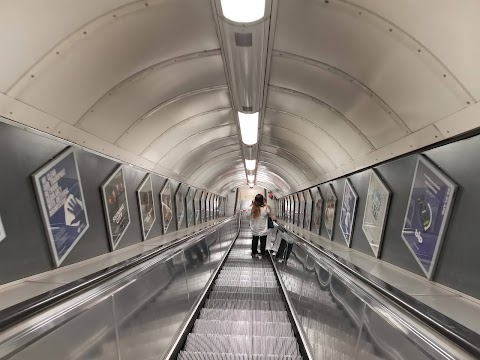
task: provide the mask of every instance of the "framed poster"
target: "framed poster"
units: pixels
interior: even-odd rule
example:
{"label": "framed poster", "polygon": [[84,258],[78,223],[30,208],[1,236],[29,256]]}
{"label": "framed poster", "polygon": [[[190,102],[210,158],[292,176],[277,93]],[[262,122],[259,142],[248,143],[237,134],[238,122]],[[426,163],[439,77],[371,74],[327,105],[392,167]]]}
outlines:
{"label": "framed poster", "polygon": [[292,223],[294,218],[294,214],[295,206],[294,208],[295,202],[294,204],[294,199],[293,195],[290,195],[289,198],[289,222]]}
{"label": "framed poster", "polygon": [[328,187],[327,197],[326,201],[324,221],[327,232],[330,240],[333,240],[334,225],[335,215],[336,209],[337,197],[331,184],[329,184]]}
{"label": "framed poster", "polygon": [[0,216],[0,242],[6,238],[6,234],[3,226],[3,224]]}
{"label": "framed poster", "polygon": [[179,184],[177,191],[175,195],[175,207],[176,213],[177,227],[177,231],[181,228],[184,216],[185,216],[185,199],[182,187],[182,184]]}
{"label": "framed poster", "polygon": [[186,226],[189,227],[192,225],[192,222],[194,214],[194,192],[195,192],[194,188],[190,187],[187,192],[187,194],[185,200],[186,215],[187,217],[186,222]]}
{"label": "framed poster", "polygon": [[304,228],[310,231],[311,229],[312,213],[312,209],[313,205],[311,193],[309,189],[308,189],[304,191],[305,205],[305,213]]}
{"label": "framed poster", "polygon": [[390,202],[391,192],[378,175],[375,170],[371,170],[363,222],[362,227],[363,231],[368,241],[375,256],[379,259],[383,238],[384,230]]}
{"label": "framed poster", "polygon": [[201,189],[197,189],[195,193],[194,202],[194,213],[195,211],[194,220],[194,224],[196,225],[200,224],[201,220],[201,201],[202,191]]}
{"label": "framed poster", "polygon": [[[163,234],[166,234],[173,217],[173,211],[172,196],[170,182],[168,179],[167,181],[162,189],[160,194],[162,215]],[[182,216],[183,219],[183,213]]]}
{"label": "framed poster", "polygon": [[110,244],[112,251],[114,251],[130,224],[130,216],[123,169],[121,164],[102,185],[101,188],[103,199],[103,203],[105,212]]}
{"label": "framed poster", "polygon": [[300,192],[296,195],[298,195],[299,203],[299,213],[297,226],[302,227],[304,226],[305,208],[305,200],[303,194],[303,192]]}
{"label": "framed poster", "polygon": [[203,224],[206,220],[206,197],[207,195],[206,191],[203,191],[201,198],[201,221]]}
{"label": "framed poster", "polygon": [[315,234],[320,234],[323,208],[323,198],[321,194],[319,186],[311,189],[312,194],[313,210],[312,218],[313,228]]}
{"label": "framed poster", "polygon": [[413,180],[401,236],[429,280],[432,278],[452,208],[457,187],[455,183],[444,174],[434,165],[424,157],[420,156],[417,162]]}
{"label": "framed poster", "polygon": [[140,217],[142,228],[142,235],[144,240],[146,239],[156,219],[153,192],[152,183],[150,174],[148,174],[142,182],[140,186],[137,190],[137,194],[140,212]]}
{"label": "framed poster", "polygon": [[293,223],[294,225],[298,225],[299,217],[299,198],[297,193],[296,193],[294,194],[293,195],[293,202],[294,206],[293,211],[294,216],[293,217]]}
{"label": "framed poster", "polygon": [[355,191],[349,179],[346,179],[345,181],[341,212],[340,219],[340,227],[343,235],[348,247],[350,248],[353,229],[358,201],[358,196]]}
{"label": "framed poster", "polygon": [[209,221],[211,217],[211,206],[210,201],[211,193],[207,193],[206,195],[205,202],[205,221]]}
{"label": "framed poster", "polygon": [[82,186],[74,149],[70,147],[45,165],[39,170],[32,175],[37,196],[50,247],[56,267],[60,266],[64,260],[85,233],[89,227],[89,223]]}

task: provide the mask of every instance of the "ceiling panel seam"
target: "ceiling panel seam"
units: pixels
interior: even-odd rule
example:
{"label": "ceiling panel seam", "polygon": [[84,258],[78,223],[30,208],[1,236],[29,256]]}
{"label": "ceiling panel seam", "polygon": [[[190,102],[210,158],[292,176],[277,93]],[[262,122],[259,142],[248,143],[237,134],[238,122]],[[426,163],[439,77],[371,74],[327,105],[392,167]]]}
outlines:
{"label": "ceiling panel seam", "polygon": [[[185,124],[187,122],[197,120],[197,119],[206,115],[213,114],[219,112],[227,111],[233,109],[230,107],[222,107],[224,108],[220,108],[214,109],[199,113],[184,119],[178,122],[177,122],[160,134],[153,140],[142,150],[141,154],[142,154],[148,149],[152,146],[153,142],[154,143],[170,131],[180,126]],[[233,120],[231,123],[233,124]]]}
{"label": "ceiling panel seam", "polygon": [[[302,173],[306,178],[310,179],[310,176],[306,174],[304,170],[301,168],[297,166],[290,160],[281,155],[264,150],[260,150],[259,152],[261,157],[262,153],[263,153],[269,156],[266,158],[277,157],[278,157],[284,160],[290,164],[291,164],[291,167],[298,169],[300,169]],[[301,161],[297,158],[296,159],[304,165],[313,175],[314,176],[316,176],[314,172],[307,166]]]}
{"label": "ceiling panel seam", "polygon": [[358,128],[355,124],[338,110],[332,106],[325,102],[317,98],[299,91],[283,87],[275,86],[271,85],[269,86],[272,90],[290,94],[296,96],[307,98],[325,108],[331,111],[335,114],[340,118],[345,121],[348,126],[355,132],[368,144],[372,151],[376,149],[369,139]]}
{"label": "ceiling panel seam", "polygon": [[161,109],[176,102],[177,101],[182,100],[188,97],[195,95],[206,93],[213,91],[221,90],[223,89],[228,90],[226,85],[218,85],[209,87],[192,91],[179,95],[167,100],[162,103],[157,105],[145,113],[131,124],[113,143],[115,144],[137,124],[143,120],[143,119],[152,115],[159,111]]}
{"label": "ceiling panel seam", "polygon": [[225,156],[228,154],[234,155],[233,154],[239,155],[239,151],[240,153],[241,149],[237,149],[235,150],[229,151],[218,155],[213,157],[214,158],[209,158],[209,159],[201,163],[192,171],[191,170],[188,174],[183,172],[181,174],[184,176],[189,177],[196,173],[201,167],[205,166],[210,162],[214,161],[220,157]]}
{"label": "ceiling panel seam", "polygon": [[406,124],[400,116],[396,113],[394,109],[390,107],[386,101],[380,96],[366,85],[353,76],[342,70],[330,64],[295,54],[276,50],[274,56],[314,66],[330,73],[343,79],[354,86],[355,86],[375,101],[402,129],[407,134],[413,132]]}
{"label": "ceiling panel seam", "polygon": [[278,150],[283,153],[285,153],[294,158],[306,168],[313,174],[315,174],[315,171],[311,168],[298,157],[297,156],[282,148],[271,144],[264,144],[264,148],[263,146],[260,150],[260,152],[263,152],[274,155],[279,156],[286,159],[284,156],[278,155],[269,151],[265,150],[266,147],[271,147]]}
{"label": "ceiling panel seam", "polygon": [[[235,150],[240,151],[241,151],[241,149],[238,144],[232,144],[223,146],[220,147],[212,150],[208,150],[206,154],[207,154],[213,153],[218,151],[221,150],[220,154],[219,155],[228,153]],[[193,165],[195,165],[197,161],[190,161],[188,162],[187,162],[186,166],[181,166],[177,163],[176,166],[179,166],[183,169],[178,171],[180,172],[178,173],[183,173],[189,168]],[[205,155],[205,154],[202,154],[202,158]]]}

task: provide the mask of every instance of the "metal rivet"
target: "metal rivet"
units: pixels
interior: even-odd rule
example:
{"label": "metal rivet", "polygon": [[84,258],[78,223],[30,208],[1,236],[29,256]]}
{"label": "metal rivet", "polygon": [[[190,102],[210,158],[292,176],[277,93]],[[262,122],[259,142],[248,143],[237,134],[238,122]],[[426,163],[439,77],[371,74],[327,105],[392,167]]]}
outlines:
{"label": "metal rivet", "polygon": [[145,6],[149,6],[149,3],[145,3]]}
{"label": "metal rivet", "polygon": [[87,33],[87,31],[84,31],[83,34],[86,35]]}
{"label": "metal rivet", "polygon": [[32,78],[34,78],[36,76],[32,74],[31,77]]}
{"label": "metal rivet", "polygon": [[438,135],[435,135],[435,138],[438,138]]}
{"label": "metal rivet", "polygon": [[467,101],[467,104],[470,105],[470,101]]}
{"label": "metal rivet", "polygon": [[394,30],[391,28],[388,30],[391,32]]}
{"label": "metal rivet", "polygon": [[445,73],[443,76],[444,78],[448,76],[446,75]]}
{"label": "metal rivet", "polygon": [[14,112],[10,112],[10,115],[14,114],[12,113]]}
{"label": "metal rivet", "polygon": [[61,53],[58,51],[55,53],[58,55]]}
{"label": "metal rivet", "polygon": [[449,133],[451,132],[447,130],[447,133]]}
{"label": "metal rivet", "polygon": [[118,16],[115,14],[112,16],[115,18]]}
{"label": "metal rivet", "polygon": [[421,49],[418,49],[419,54],[421,51]]}

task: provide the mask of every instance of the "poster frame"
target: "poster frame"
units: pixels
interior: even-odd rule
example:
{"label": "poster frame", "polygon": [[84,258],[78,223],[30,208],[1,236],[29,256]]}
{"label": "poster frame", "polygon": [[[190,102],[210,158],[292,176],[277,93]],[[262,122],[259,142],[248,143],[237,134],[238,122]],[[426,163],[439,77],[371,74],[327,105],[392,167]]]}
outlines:
{"label": "poster frame", "polygon": [[[102,197],[106,223],[107,223],[107,227],[111,251],[115,251],[123,236],[130,225],[131,224],[131,220],[128,201],[128,196],[123,166],[121,163],[104,182],[101,186]],[[108,209],[108,204],[107,206],[108,201],[106,195],[106,189],[109,184],[117,175],[122,170],[122,180],[124,185],[125,197],[126,204],[128,217],[128,223],[121,234],[120,234],[119,238],[114,245],[113,236],[110,220],[110,215]]]}
{"label": "poster frame", "polygon": [[[332,184],[330,183],[328,186],[327,196],[324,202],[325,203],[324,210],[324,223],[329,239],[333,241],[333,237],[335,228],[336,208],[337,202],[338,202],[338,198],[336,194]],[[334,200],[333,207],[333,216],[332,223],[331,232],[328,231],[328,227],[326,226],[327,216],[326,211],[327,213],[328,207],[328,199],[330,194],[332,195]]]}
{"label": "poster frame", "polygon": [[[347,245],[347,247],[350,247],[352,242],[352,237],[356,218],[356,214],[358,203],[359,198],[350,180],[347,178],[345,179],[344,190],[342,200],[340,217],[339,222],[340,228]],[[344,212],[344,206],[347,189],[352,194],[354,198],[353,209],[349,226],[349,229],[344,229],[342,225],[342,220]],[[346,230],[348,230],[348,237],[346,232]]]}
{"label": "poster frame", "polygon": [[3,225],[2,220],[0,215],[0,242],[2,242],[6,237],[6,232]]}
{"label": "poster frame", "polygon": [[[382,249],[387,220],[390,208],[392,192],[383,180],[380,175],[376,170],[372,168],[370,175],[368,188],[367,193],[367,197],[365,205],[364,216],[362,223],[362,229],[369,244],[376,258],[380,258]],[[374,177],[378,181],[381,186],[383,191],[387,194],[387,200],[385,204],[385,213],[382,222],[377,252],[375,252],[374,248],[370,239],[365,229],[365,225],[367,214],[367,209],[369,208],[370,196],[372,180]]]}
{"label": "poster frame", "polygon": [[200,201],[201,202],[200,206],[201,212],[201,223],[205,223],[206,221],[206,200],[207,192],[204,190],[202,193]]}
{"label": "poster frame", "polygon": [[[194,225],[197,225],[201,223],[201,197],[202,189],[197,188],[195,192],[193,200],[194,218]],[[198,217],[197,214],[197,210],[198,212]],[[198,199],[197,197],[198,195]],[[198,206],[198,210],[197,208]]]}
{"label": "poster frame", "polygon": [[[309,231],[311,231],[312,226],[313,212],[313,197],[311,191],[311,189],[308,189],[304,190],[304,199],[307,192],[310,200],[311,201],[307,201],[307,199],[305,199],[305,211],[304,224],[304,228],[308,230]],[[310,213],[309,220],[307,216],[307,211],[308,207],[310,208]],[[308,204],[310,202],[310,206],[309,207]],[[308,223],[307,220],[307,218],[308,219]]]}
{"label": "poster frame", "polygon": [[[150,173],[148,173],[144,178],[139,186],[136,191],[137,193],[138,204],[139,208],[140,220],[142,232],[142,236],[144,241],[146,240],[156,220],[155,201],[155,197],[153,194],[153,186]],[[145,186],[149,186],[146,184],[149,183],[152,194],[153,214],[154,214],[153,218],[152,225],[145,234],[145,232],[143,217],[143,212],[141,202],[140,194]]]}
{"label": "poster frame", "polygon": [[[163,186],[160,193],[160,203],[161,219],[163,232],[164,236],[167,232],[173,219],[173,209],[175,205],[173,204],[177,201],[173,201],[170,180],[167,179],[167,180]],[[165,224],[165,216],[163,206],[163,198],[164,194],[167,189],[168,188],[170,195],[171,206],[172,216],[169,221],[168,224]],[[175,216],[176,218],[176,213]]]}
{"label": "poster frame", "polygon": [[293,221],[293,225],[297,225],[299,220],[299,204],[300,204],[298,195],[299,194],[296,193],[292,194],[294,203],[294,208]]}
{"label": "poster frame", "polygon": [[304,227],[305,213],[306,202],[304,196],[303,191],[299,191],[297,194],[297,195],[299,202],[299,210],[298,221],[296,225],[302,228]]}
{"label": "poster frame", "polygon": [[[34,183],[34,189],[39,205],[39,209],[41,213],[44,227],[52,256],[56,267],[58,268],[66,258],[90,227],[89,221],[87,207],[82,185],[81,176],[78,166],[78,163],[74,147],[69,147],[47,162],[38,170],[31,175]],[[71,244],[69,248],[61,258],[59,258],[53,237],[53,234],[50,227],[50,222],[49,215],[45,212],[46,206],[42,193],[40,181],[40,178],[44,175],[56,165],[73,153],[73,159],[78,180],[79,189],[84,205],[83,211],[85,212],[85,217],[86,225],[82,232],[77,237],[75,241]]]}
{"label": "poster frame", "polygon": [[[180,182],[174,196],[175,198],[175,204],[176,226],[177,230],[180,230],[184,217],[185,219],[186,213],[186,209],[185,205],[186,195],[183,195],[183,186]],[[178,204],[180,203],[183,207],[183,212],[180,220],[179,222],[178,215]],[[181,197],[179,202],[178,200],[179,193],[181,193]],[[187,192],[188,194],[188,189]]]}
{"label": "poster frame", "polygon": [[[185,202],[186,222],[186,226],[187,228],[191,226],[193,220],[195,215],[194,202],[194,198],[195,194],[194,189],[193,187],[189,187],[187,191],[187,193],[185,197]],[[191,215],[189,220],[188,207],[188,197],[191,196],[190,202],[191,204]]]}
{"label": "poster frame", "polygon": [[[415,170],[411,185],[407,206],[401,232],[401,236],[404,242],[418,264],[428,279],[431,280],[435,272],[438,261],[438,259],[452,212],[458,188],[458,185],[450,178],[445,174],[432,162],[424,155],[419,155],[416,163]],[[429,270],[425,269],[422,263],[417,256],[404,236],[404,232],[407,220],[409,209],[411,204],[414,187],[417,177],[419,165],[421,162],[451,189],[451,193],[445,207],[445,214],[439,233],[432,258],[432,262]]]}
{"label": "poster frame", "polygon": [[320,186],[313,187],[315,188],[318,195],[321,201],[321,205],[319,213],[318,231],[314,224],[314,217],[316,200],[312,193],[312,226],[315,226],[314,229],[316,234],[319,235],[321,234],[322,222],[322,221],[324,217],[323,211],[324,207],[324,198],[321,192]]}

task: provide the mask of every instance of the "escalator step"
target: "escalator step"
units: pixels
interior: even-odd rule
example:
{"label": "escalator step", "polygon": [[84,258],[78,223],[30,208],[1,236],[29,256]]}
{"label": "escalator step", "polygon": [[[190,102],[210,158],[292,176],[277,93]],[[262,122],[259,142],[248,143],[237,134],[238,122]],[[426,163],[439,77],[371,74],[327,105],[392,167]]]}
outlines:
{"label": "escalator step", "polygon": [[230,309],[259,310],[282,311],[286,310],[284,302],[278,301],[263,301],[241,300],[228,300],[208,299],[204,307],[206,308],[219,309]]}
{"label": "escalator step", "polygon": [[300,360],[303,358],[300,356],[294,356],[262,355],[256,355],[225,353],[202,353],[185,351],[181,351],[178,359],[181,360]]}
{"label": "escalator step", "polygon": [[229,335],[260,336],[289,337],[293,337],[293,329],[289,323],[265,322],[264,323],[258,322],[254,322],[252,323],[244,321],[227,321],[211,320],[197,319],[194,325],[193,332],[196,333],[208,334]]}
{"label": "escalator step", "polygon": [[203,308],[200,313],[200,318],[208,320],[233,321],[267,322],[289,322],[288,315],[286,311],[273,311],[251,310],[235,310],[215,309],[211,309]]}

